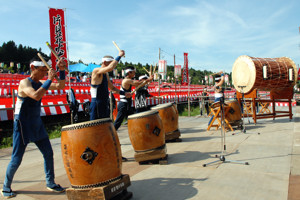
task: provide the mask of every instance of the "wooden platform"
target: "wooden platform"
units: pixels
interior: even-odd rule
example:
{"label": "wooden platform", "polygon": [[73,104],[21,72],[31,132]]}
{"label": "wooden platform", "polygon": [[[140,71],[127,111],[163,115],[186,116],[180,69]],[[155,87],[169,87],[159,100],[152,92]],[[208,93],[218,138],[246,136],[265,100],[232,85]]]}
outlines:
{"label": "wooden platform", "polygon": [[79,189],[69,188],[66,190],[67,198],[70,200],[121,200],[126,200],[131,198],[132,196],[132,192],[128,192],[127,189],[131,184],[130,179],[128,174],[124,174],[120,180],[113,182],[105,186],[85,189]]}
{"label": "wooden platform", "polygon": [[135,152],[135,153],[134,157],[137,162],[142,162],[146,161],[159,160],[164,158],[168,155],[167,154],[166,146],[163,147],[165,148],[152,150],[141,152]]}
{"label": "wooden platform", "polygon": [[[170,141],[174,141],[178,139],[179,139],[179,138],[181,135],[180,131],[178,129],[172,132],[170,132],[165,134],[165,140],[166,142]],[[178,141],[181,142],[181,141],[182,140]]]}

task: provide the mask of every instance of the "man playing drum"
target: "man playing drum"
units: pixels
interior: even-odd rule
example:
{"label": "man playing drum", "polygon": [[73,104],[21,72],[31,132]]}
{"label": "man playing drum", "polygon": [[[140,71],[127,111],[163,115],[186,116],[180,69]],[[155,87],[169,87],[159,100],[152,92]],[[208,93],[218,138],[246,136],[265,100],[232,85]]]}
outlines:
{"label": "man playing drum", "polygon": [[[145,111],[149,110],[149,106],[147,104],[147,97],[153,97],[153,95],[149,94],[148,90],[146,89],[148,88],[146,84],[145,86],[140,88],[136,91],[135,100],[135,105],[136,113],[144,112]],[[148,76],[146,75],[142,75],[144,76],[140,76],[139,78],[140,82],[142,80],[144,81],[148,79]],[[155,76],[151,76],[152,81],[154,77]]]}
{"label": "man playing drum", "polygon": [[102,59],[102,63],[101,67],[97,68],[94,69],[92,73],[91,80],[91,98],[92,98],[90,106],[90,120],[92,120],[104,118],[108,118],[110,117],[109,108],[109,93],[108,88],[114,92],[114,93],[118,93],[121,95],[126,96],[126,98],[130,98],[132,95],[128,92],[120,90],[113,86],[113,85],[109,78],[108,73],[109,72],[113,71],[113,70],[117,65],[121,58],[121,57],[125,55],[125,53],[123,50],[119,51],[119,55],[115,59],[111,56],[104,56]]}
{"label": "man playing drum", "polygon": [[[222,86],[224,82],[224,75],[223,71],[220,71],[215,77],[215,84],[214,88],[215,92],[215,98],[214,102],[222,101],[221,100],[222,97],[223,99],[223,91]],[[212,116],[208,124],[209,126],[214,116]]]}
{"label": "man playing drum", "polygon": [[[124,95],[120,94],[120,101],[118,104],[118,113],[115,121],[114,124],[116,131],[120,127],[125,117],[128,117],[129,114],[132,114],[132,106],[131,108],[132,100],[130,96],[129,98]],[[129,92],[130,94],[132,86],[137,86],[141,84],[142,80],[136,81],[138,80],[132,80],[135,76],[135,68],[132,66],[130,66],[125,69],[125,79],[123,79],[120,90],[126,93],[127,92]],[[154,79],[149,78],[145,80],[147,81],[145,82],[149,82]]]}
{"label": "man playing drum", "polygon": [[[37,60],[38,59],[33,59],[30,63],[31,74],[28,78],[21,80],[18,89],[18,96],[15,108],[14,117],[13,144],[13,150],[11,160],[7,167],[6,174],[3,186],[2,195],[6,198],[10,198],[17,195],[12,191],[11,186],[14,175],[20,165],[28,143],[33,142],[35,143],[43,155],[44,159],[44,168],[46,176],[46,181],[47,189],[56,192],[64,192],[65,190],[59,185],[55,183],[53,152],[48,135],[44,127],[40,116],[41,108],[41,99],[48,90],[59,90],[65,88],[65,73],[64,68],[66,65],[62,59],[57,62],[60,71],[58,83],[52,83],[52,82],[56,75],[55,71],[52,69],[48,70],[44,63]],[[48,72],[48,80],[42,80]]]}

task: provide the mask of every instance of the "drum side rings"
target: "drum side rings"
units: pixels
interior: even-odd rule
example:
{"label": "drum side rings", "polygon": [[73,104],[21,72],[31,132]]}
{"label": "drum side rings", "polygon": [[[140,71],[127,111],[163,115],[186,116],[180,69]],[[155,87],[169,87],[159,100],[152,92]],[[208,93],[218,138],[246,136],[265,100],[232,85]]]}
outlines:
{"label": "drum side rings", "polygon": [[108,122],[113,122],[110,119],[109,120],[101,121],[97,121],[84,124],[80,124],[76,125],[76,123],[74,126],[62,127],[62,130],[60,131],[68,131],[72,130],[81,129],[89,127],[91,127],[107,123]]}
{"label": "drum side rings", "polygon": [[163,145],[156,148],[144,150],[135,150],[136,153],[139,153],[151,151],[160,150],[165,148],[166,144]]}
{"label": "drum side rings", "polygon": [[107,185],[111,183],[122,179],[123,175],[121,175],[115,178],[110,179],[106,181],[94,184],[84,185],[71,185],[72,188],[79,189],[85,189],[89,188],[102,187]]}

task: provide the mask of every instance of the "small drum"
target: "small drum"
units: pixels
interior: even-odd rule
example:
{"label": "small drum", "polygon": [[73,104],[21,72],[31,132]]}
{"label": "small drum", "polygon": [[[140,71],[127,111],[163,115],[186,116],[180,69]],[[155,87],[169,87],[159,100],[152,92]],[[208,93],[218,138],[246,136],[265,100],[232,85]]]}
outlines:
{"label": "small drum", "polygon": [[239,123],[242,117],[240,105],[239,105],[238,101],[233,100],[231,101],[225,101],[225,105],[226,103],[230,108],[230,110],[228,111],[226,116],[225,117],[228,121],[231,124],[235,124]]}
{"label": "small drum", "polygon": [[65,169],[71,184],[73,188],[92,188],[106,185],[113,181],[121,179],[122,158],[120,144],[118,136],[110,118],[106,118],[104,119],[96,120],[74,124],[62,127],[61,141],[62,155]]}
{"label": "small drum", "polygon": [[159,116],[157,111],[145,111],[147,112],[142,112],[137,114],[129,115],[128,118],[128,130],[130,139],[133,147],[136,152],[155,149],[165,145],[165,133],[162,121]]}
{"label": "small drum", "polygon": [[180,137],[180,132],[178,128],[178,114],[177,107],[175,110],[173,103],[167,103],[165,104],[161,104],[151,108],[151,110],[156,110],[159,112],[159,116],[161,117],[166,135],[166,140],[171,140],[176,139]]}
{"label": "small drum", "polygon": [[[284,89],[292,87],[296,84],[297,80],[297,68],[295,63],[291,59],[286,57],[274,58],[260,58],[245,56],[245,55],[237,58],[237,59],[233,65],[232,72],[232,78],[234,86],[237,91],[241,93],[246,93],[250,92],[254,89],[266,90],[269,91],[275,89]],[[244,86],[243,90],[240,86]]]}

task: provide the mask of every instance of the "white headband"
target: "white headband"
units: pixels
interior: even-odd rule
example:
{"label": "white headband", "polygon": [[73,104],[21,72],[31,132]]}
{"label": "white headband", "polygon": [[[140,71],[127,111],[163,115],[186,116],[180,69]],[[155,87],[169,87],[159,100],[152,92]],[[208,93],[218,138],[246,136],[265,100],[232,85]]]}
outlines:
{"label": "white headband", "polygon": [[135,69],[127,69],[123,72],[125,72],[126,75],[128,72],[135,71]]}
{"label": "white headband", "polygon": [[106,62],[105,61],[107,62],[115,60],[114,59],[110,57],[103,57],[102,60],[102,62]]}
{"label": "white headband", "polygon": [[220,77],[216,77],[215,80],[220,80],[222,78]]}
{"label": "white headband", "polygon": [[140,80],[144,79],[145,77],[147,80],[148,76],[146,75],[142,75],[144,76],[140,76],[139,79]]}
{"label": "white headband", "polygon": [[34,61],[31,63],[29,64],[32,65],[36,67],[41,66],[45,66],[45,64],[41,61]]}

